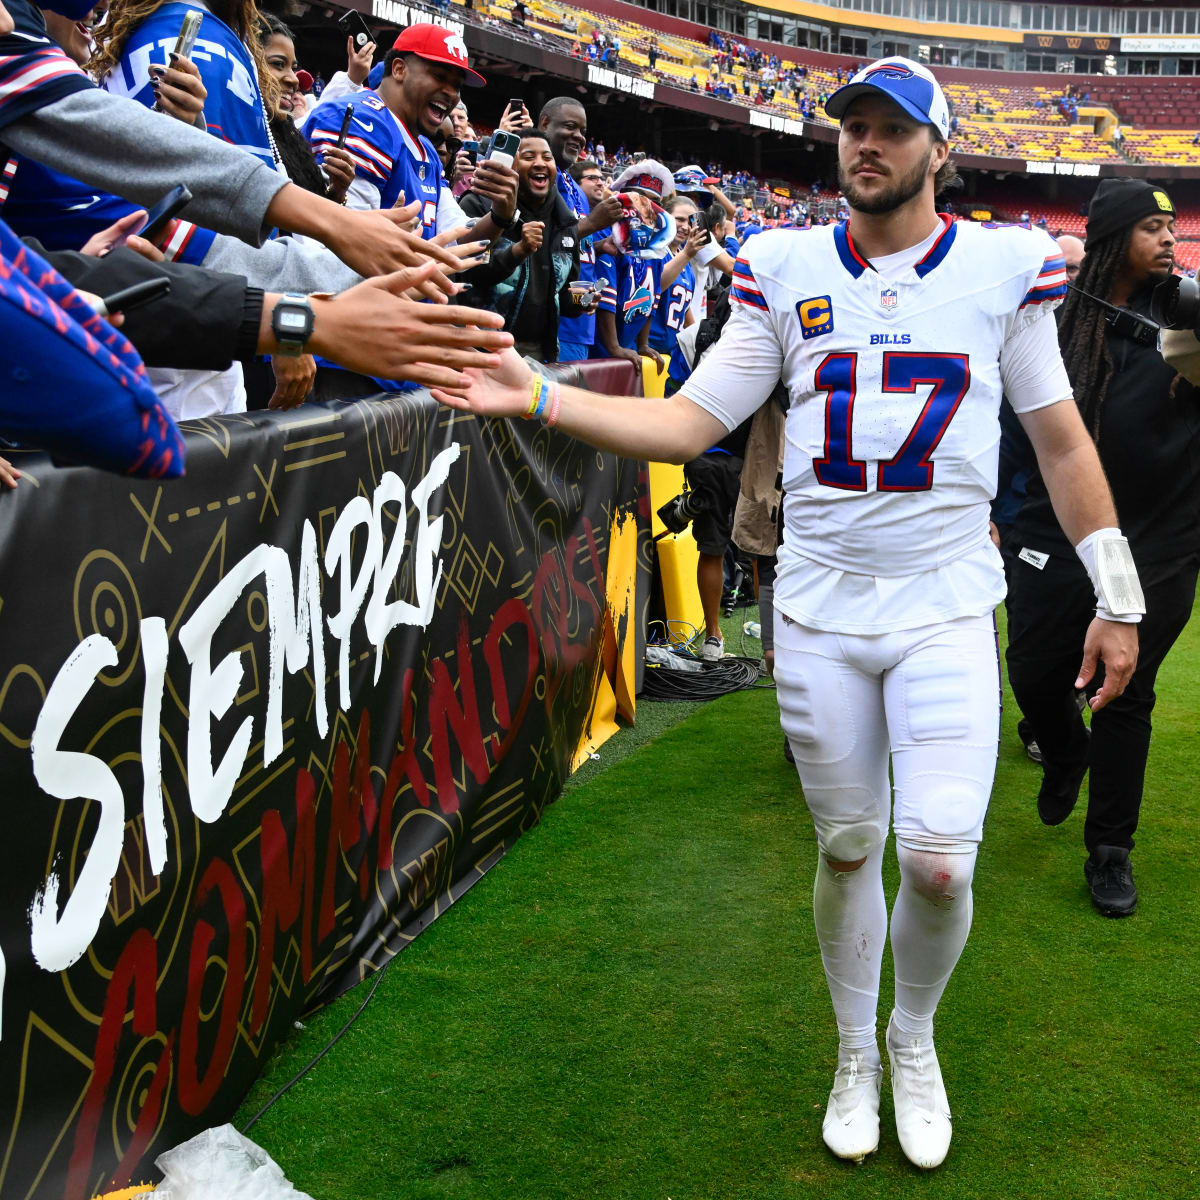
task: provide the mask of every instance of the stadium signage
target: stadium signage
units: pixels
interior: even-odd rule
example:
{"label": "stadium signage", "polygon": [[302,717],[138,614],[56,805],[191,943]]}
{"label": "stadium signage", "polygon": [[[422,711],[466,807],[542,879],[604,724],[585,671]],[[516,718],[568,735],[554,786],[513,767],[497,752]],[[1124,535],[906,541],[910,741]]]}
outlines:
{"label": "stadium signage", "polygon": [[598,86],[652,100],[655,94],[653,82],[588,63],[588,82]]}
{"label": "stadium signage", "polygon": [[1182,38],[1166,37],[1122,37],[1121,42],[1121,53],[1193,54],[1200,53],[1200,37],[1186,37]]}
{"label": "stadium signage", "polygon": [[1097,177],[1100,172],[1100,164],[1092,163],[1066,162],[1054,160],[1027,160],[1025,165],[1026,173],[1032,175],[1062,175],[1086,177]]}
{"label": "stadium signage", "polygon": [[1026,33],[1023,37],[1023,45],[1027,48],[1093,53],[1112,53],[1116,48],[1116,39],[1105,37]]}
{"label": "stadium signage", "polygon": [[412,8],[408,5],[391,0],[372,0],[372,16],[398,26],[406,27],[415,22],[432,23],[451,30],[462,36],[465,31],[464,23],[418,8]]}
{"label": "stadium signage", "polygon": [[750,125],[797,136],[803,136],[803,121],[755,111],[750,111],[749,120]]}

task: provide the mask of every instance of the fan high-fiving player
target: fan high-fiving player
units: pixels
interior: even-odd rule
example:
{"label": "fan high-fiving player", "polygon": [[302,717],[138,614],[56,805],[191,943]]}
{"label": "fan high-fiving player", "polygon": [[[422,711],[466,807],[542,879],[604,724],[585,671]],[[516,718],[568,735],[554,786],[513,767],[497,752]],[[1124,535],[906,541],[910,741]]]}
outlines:
{"label": "fan high-fiving player", "polygon": [[999,405],[1003,394],[1030,436],[1057,515],[1095,584],[1098,611],[1081,648],[1080,685],[1105,666],[1096,709],[1121,693],[1136,663],[1141,590],[1092,441],[1082,423],[1059,352],[1052,310],[1066,292],[1062,252],[1041,230],[953,222],[935,211],[935,193],[950,178],[948,105],[931,72],[913,61],[891,57],[868,66],[829,99],[826,110],[840,122],[839,181],[852,213],[845,224],[766,232],[749,240],[735,267],[733,313],[721,340],[675,397],[663,400],[598,395],[541,381],[509,350],[498,370],[470,371],[466,389],[434,392],[446,404],[487,416],[536,416],[599,447],[634,457],[684,462],[707,449],[761,406],[781,377],[791,396],[786,422],[785,537],[778,558],[776,665],[779,704],[821,851],[814,890],[814,919],[839,1033],[837,1062],[823,1127],[824,1140],[835,1156],[860,1160],[878,1147],[881,1057],[876,1026],[880,967],[889,928],[880,868],[891,820],[902,877],[889,929],[897,984],[886,1036],[898,1136],[907,1158],[924,1169],[942,1163],[951,1139],[950,1112],[933,1042],[933,1018],[972,924],[971,883],[997,756],[999,681],[992,612],[1005,593],[1002,563],[988,536],[988,505],[996,486]]}

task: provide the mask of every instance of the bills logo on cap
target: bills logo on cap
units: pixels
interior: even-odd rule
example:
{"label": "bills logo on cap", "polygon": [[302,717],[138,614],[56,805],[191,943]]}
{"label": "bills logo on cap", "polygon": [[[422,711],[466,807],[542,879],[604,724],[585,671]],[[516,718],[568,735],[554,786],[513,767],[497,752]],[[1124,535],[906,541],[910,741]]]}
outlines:
{"label": "bills logo on cap", "polygon": [[452,32],[445,37],[444,45],[447,52],[465,63],[468,59],[468,52],[464,41],[461,36]]}
{"label": "bills logo on cap", "polygon": [[898,301],[898,296],[896,291],[891,288],[885,288],[881,291],[880,298],[880,303],[882,308],[896,308]]}
{"label": "bills logo on cap", "polygon": [[826,113],[836,120],[841,120],[850,104],[865,93],[883,94],[895,103],[911,118],[934,127],[943,140],[948,139],[950,122],[948,103],[936,79],[927,67],[913,60],[896,55],[867,65],[845,85],[833,93],[825,103]]}
{"label": "bills logo on cap", "polygon": [[897,63],[886,63],[868,68],[855,80],[865,80],[880,77],[898,80],[910,79],[914,77],[913,71]]}

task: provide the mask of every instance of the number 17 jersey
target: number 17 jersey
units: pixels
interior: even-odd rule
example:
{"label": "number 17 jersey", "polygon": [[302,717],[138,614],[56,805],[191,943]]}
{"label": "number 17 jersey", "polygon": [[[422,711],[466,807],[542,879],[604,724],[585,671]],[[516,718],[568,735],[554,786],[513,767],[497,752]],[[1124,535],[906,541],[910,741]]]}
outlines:
{"label": "number 17 jersey", "polygon": [[1002,564],[988,537],[988,507],[996,489],[1001,394],[1021,413],[1071,397],[1049,312],[1066,292],[1061,251],[1044,232],[954,222],[943,216],[933,234],[911,250],[869,262],[856,248],[846,225],[775,231],[751,239],[736,264],[732,293],[733,313],[720,341],[682,391],[732,428],[759,405],[780,377],[789,391],[784,468],[785,537],[775,598],[782,612],[809,626],[843,632],[882,633],[988,612],[1004,595]]}

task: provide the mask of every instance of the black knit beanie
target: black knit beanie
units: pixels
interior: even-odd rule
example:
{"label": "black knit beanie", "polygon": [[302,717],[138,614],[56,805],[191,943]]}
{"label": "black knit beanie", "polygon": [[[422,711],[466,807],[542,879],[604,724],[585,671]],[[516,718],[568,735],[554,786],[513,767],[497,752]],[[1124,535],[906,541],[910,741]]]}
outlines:
{"label": "black knit beanie", "polygon": [[1093,243],[1131,226],[1150,215],[1176,216],[1175,208],[1166,192],[1145,180],[1137,178],[1109,178],[1101,181],[1089,205],[1086,235],[1087,243]]}

